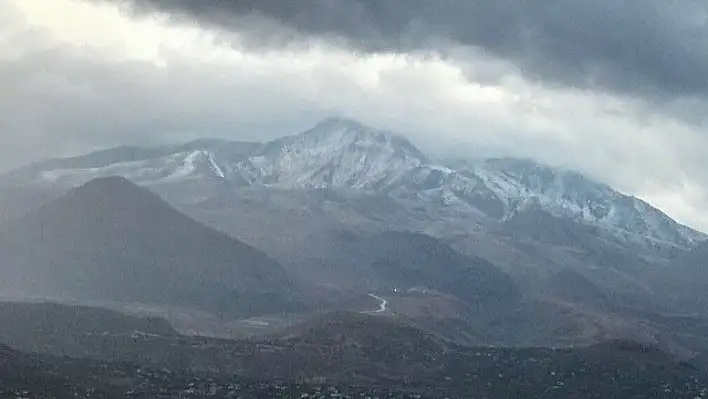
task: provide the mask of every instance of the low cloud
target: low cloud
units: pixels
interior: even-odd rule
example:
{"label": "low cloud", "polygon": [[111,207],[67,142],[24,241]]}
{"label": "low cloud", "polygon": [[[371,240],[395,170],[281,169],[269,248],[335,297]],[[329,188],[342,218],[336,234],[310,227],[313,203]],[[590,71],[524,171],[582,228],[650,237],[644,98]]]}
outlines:
{"label": "low cloud", "polygon": [[[708,140],[700,127],[701,121],[679,115],[680,104],[701,104],[700,93],[673,89],[671,84],[652,79],[655,93],[668,93],[663,102],[676,108],[675,112],[655,112],[656,102],[621,86],[575,85],[560,79],[535,78],[518,59],[480,45],[464,47],[462,38],[447,42],[445,54],[414,49],[384,39],[374,48],[353,44],[355,36],[342,31],[343,41],[321,39],[326,31],[279,20],[263,9],[243,31],[211,16],[201,16],[200,11],[176,11],[182,18],[162,13],[128,12],[117,3],[56,0],[50,6],[19,0],[0,0],[0,157],[0,168],[7,170],[33,160],[122,144],[154,144],[203,137],[220,137],[241,140],[265,140],[302,131],[323,118],[337,114],[404,134],[422,148],[440,157],[519,156],[576,169],[625,191],[645,198],[682,221],[708,231],[705,194]],[[278,29],[309,33],[312,41],[256,47],[251,34],[265,14]]]}

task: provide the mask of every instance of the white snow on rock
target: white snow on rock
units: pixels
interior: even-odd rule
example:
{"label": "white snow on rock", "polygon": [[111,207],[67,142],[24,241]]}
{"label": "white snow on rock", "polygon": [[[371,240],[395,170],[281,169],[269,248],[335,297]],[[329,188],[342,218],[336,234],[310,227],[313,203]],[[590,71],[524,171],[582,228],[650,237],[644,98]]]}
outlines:
{"label": "white snow on rock", "polygon": [[60,162],[36,165],[19,174],[25,180],[75,186],[97,177],[119,175],[144,185],[195,179],[212,178],[226,182],[284,189],[303,189],[320,188],[358,190],[389,196],[404,204],[413,202],[417,208],[445,207],[456,212],[476,212],[503,223],[523,211],[540,209],[554,216],[573,219],[578,222],[597,227],[621,240],[642,239],[684,247],[705,239],[704,235],[677,223],[663,213],[637,198],[624,195],[603,184],[595,182],[575,172],[548,167],[528,160],[512,159],[491,159],[474,161],[455,167],[434,164],[404,137],[365,126],[351,120],[333,118],[321,122],[306,132],[259,145],[239,159],[221,158],[215,155],[229,151],[207,150],[198,143],[192,148],[184,148],[139,160],[111,161],[97,167],[95,157],[82,168],[80,159],[66,160],[64,168]]}
{"label": "white snow on rock", "polygon": [[384,187],[405,172],[427,162],[426,157],[405,139],[399,136],[369,128],[351,121],[340,119],[330,119],[319,124],[310,130],[300,135],[288,137],[269,143],[261,152],[240,163],[237,167],[247,181],[268,186],[276,186],[282,188],[295,188],[342,187],[364,189],[374,189]]}

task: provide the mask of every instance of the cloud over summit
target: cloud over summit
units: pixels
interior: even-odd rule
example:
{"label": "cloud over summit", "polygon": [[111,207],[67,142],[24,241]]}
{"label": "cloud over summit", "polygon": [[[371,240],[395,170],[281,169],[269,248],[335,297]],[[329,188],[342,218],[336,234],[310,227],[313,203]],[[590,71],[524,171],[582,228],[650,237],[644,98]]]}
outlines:
{"label": "cloud over summit", "polygon": [[326,116],[341,115],[407,135],[418,145],[440,156],[519,156],[573,168],[647,200],[689,224],[708,230],[707,193],[708,142],[704,112],[708,90],[708,11],[704,2],[685,0],[668,3],[656,0],[599,1],[363,0],[234,1],[140,0],[54,0],[50,2],[0,0],[0,153],[0,169],[12,168],[31,160],[122,144],[144,144],[185,140],[197,137],[220,137],[243,140],[263,140],[303,130]]}

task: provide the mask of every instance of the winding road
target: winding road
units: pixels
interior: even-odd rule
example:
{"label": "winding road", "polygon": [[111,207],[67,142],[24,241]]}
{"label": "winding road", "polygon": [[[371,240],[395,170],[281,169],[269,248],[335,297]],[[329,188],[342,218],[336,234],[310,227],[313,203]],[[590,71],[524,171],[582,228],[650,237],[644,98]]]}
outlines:
{"label": "winding road", "polygon": [[361,312],[364,313],[369,314],[378,313],[382,313],[386,311],[388,302],[387,300],[380,297],[375,294],[370,293],[369,296],[376,299],[380,301],[379,308],[375,310]]}

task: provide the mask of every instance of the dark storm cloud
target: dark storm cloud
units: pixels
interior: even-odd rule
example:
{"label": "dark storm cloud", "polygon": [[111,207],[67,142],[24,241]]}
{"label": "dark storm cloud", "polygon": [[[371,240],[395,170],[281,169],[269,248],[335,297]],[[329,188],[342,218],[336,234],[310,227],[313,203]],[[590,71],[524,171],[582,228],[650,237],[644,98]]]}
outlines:
{"label": "dark storm cloud", "polygon": [[[571,167],[629,193],[640,194],[678,218],[708,231],[707,134],[700,128],[706,103],[702,45],[705,10],[693,2],[673,2],[671,7],[652,0],[640,3],[580,2],[571,9],[566,3],[539,0],[455,1],[387,0],[379,2],[306,0],[241,2],[185,0],[141,0],[135,14],[116,8],[116,0],[0,1],[0,172],[43,158],[64,156],[117,145],[146,145],[208,137],[261,141],[304,130],[325,116],[344,115],[370,125],[405,134],[426,151],[442,157],[499,156],[529,157],[544,163]],[[145,10],[167,11],[176,21],[148,15]],[[368,56],[367,52],[413,53],[412,58],[388,54]],[[338,44],[311,48],[309,40]],[[447,58],[418,56],[439,52]],[[459,76],[460,68],[469,73],[467,81]],[[193,21],[208,29],[196,30]],[[594,90],[572,90],[596,85]]]}
{"label": "dark storm cloud", "polygon": [[[693,0],[596,0],[590,1],[546,0],[215,0],[133,0],[140,10],[161,10],[209,24],[234,29],[253,29],[251,39],[264,44],[282,44],[289,41],[299,41],[306,37],[328,40],[343,39],[352,47],[362,51],[435,51],[446,55],[448,48],[444,43],[479,47],[492,54],[511,61],[529,77],[562,85],[597,88],[623,93],[638,94],[648,98],[704,97],[708,92],[708,2]],[[293,35],[254,23],[252,17],[261,17],[298,34]]]}

